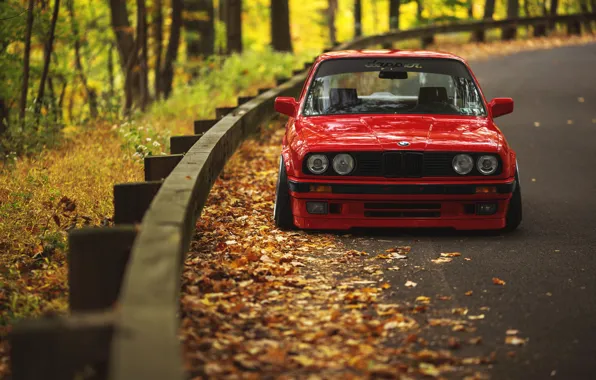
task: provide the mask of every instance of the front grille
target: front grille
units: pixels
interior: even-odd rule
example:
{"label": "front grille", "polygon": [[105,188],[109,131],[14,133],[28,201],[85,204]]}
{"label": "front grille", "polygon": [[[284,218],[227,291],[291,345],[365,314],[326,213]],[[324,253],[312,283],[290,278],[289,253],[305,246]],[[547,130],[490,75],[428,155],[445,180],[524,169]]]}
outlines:
{"label": "front grille", "polygon": [[[349,176],[401,178],[436,177],[462,177],[455,173],[452,167],[453,158],[460,153],[452,152],[423,152],[401,151],[391,151],[387,152],[350,152],[356,161],[356,168]],[[330,163],[330,168],[321,176],[338,176],[331,167],[332,159],[339,153],[323,153],[328,156]],[[303,173],[311,175],[306,165],[308,155],[303,161]],[[469,153],[475,161],[479,156],[491,153]],[[502,170],[502,163],[499,157],[499,167],[493,176],[501,174]],[[482,176],[475,167],[468,176]]]}

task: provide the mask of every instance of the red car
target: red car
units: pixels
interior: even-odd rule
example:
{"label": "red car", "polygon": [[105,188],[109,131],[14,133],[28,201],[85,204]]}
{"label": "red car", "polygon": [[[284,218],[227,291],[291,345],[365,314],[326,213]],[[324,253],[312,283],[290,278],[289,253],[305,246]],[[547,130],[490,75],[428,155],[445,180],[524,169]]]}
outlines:
{"label": "red car", "polygon": [[522,204],[516,155],[494,122],[494,118],[513,112],[512,98],[496,98],[488,103],[467,63],[461,58],[450,54],[422,51],[377,50],[332,52],[320,56],[311,69],[299,99],[280,97],[275,100],[275,110],[289,117],[283,142],[274,213],[275,224],[280,228],[323,229],[343,230],[355,227],[446,227],[464,230],[485,229],[515,230],[522,220]]}

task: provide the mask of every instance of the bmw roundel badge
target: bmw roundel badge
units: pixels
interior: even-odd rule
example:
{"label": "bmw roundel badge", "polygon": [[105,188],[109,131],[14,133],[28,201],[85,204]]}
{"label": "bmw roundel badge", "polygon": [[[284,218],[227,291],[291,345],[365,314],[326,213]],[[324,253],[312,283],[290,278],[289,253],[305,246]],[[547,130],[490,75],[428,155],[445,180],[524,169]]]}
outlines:
{"label": "bmw roundel badge", "polygon": [[398,142],[398,145],[402,147],[406,147],[410,145],[410,143],[406,141],[402,141]]}

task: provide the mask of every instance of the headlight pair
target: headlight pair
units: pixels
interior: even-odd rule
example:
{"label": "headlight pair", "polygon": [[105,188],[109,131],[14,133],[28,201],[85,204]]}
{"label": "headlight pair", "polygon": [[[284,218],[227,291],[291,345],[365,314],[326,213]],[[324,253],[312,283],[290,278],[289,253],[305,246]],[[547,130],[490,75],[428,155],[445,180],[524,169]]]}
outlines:
{"label": "headlight pair", "polygon": [[[338,154],[334,156],[332,165],[335,172],[340,175],[346,175],[350,173],[354,170],[355,166],[355,160],[351,155],[347,154]],[[327,171],[329,164],[329,160],[326,155],[322,154],[314,154],[308,157],[307,163],[307,167],[310,172],[314,174],[321,174]]]}
{"label": "headlight pair", "polygon": [[[473,169],[475,163],[473,158],[468,154],[458,154],[453,158],[452,165],[455,172],[461,175],[465,175],[470,173]],[[493,174],[497,171],[498,167],[498,160],[496,156],[490,155],[482,155],[477,159],[476,163],[476,167],[479,172],[484,175],[489,175]]]}

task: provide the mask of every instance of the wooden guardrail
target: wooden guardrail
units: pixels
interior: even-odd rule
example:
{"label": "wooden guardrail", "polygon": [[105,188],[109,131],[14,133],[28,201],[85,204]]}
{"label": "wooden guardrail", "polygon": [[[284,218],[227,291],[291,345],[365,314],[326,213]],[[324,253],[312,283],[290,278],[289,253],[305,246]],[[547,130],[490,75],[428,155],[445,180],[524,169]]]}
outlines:
{"label": "wooden guardrail", "polygon": [[[216,109],[217,120],[203,120],[195,122],[195,135],[171,137],[171,156],[150,157],[145,160],[145,182],[115,185],[114,189],[115,227],[74,230],[69,236],[69,292],[70,315],[20,322],[10,335],[13,380],[46,379],[109,379],[118,380],[155,379],[180,380],[185,378],[178,332],[178,313],[182,264],[195,228],[195,221],[200,215],[214,181],[240,143],[255,131],[256,127],[274,116],[273,102],[276,96],[296,96],[300,91],[306,76],[305,70],[296,71],[291,79],[279,79],[277,88],[261,90],[256,98],[238,98],[239,107]],[[502,20],[490,20],[431,26],[364,37],[337,46],[333,50],[356,49],[393,43],[405,39],[420,38],[426,41],[440,33],[484,31],[488,29],[523,26],[543,27],[567,22],[569,33],[576,34],[581,31],[581,25],[596,20],[596,13],[587,14]]]}

